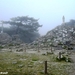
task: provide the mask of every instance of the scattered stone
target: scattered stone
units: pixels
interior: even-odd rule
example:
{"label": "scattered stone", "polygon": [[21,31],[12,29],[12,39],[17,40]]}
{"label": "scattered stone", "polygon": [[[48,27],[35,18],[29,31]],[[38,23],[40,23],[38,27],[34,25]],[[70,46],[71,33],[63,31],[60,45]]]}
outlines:
{"label": "scattered stone", "polygon": [[64,58],[63,57],[61,54],[61,57],[59,54],[57,58],[60,59]]}
{"label": "scattered stone", "polygon": [[17,66],[19,67],[20,68],[21,68],[25,65],[21,64]]}
{"label": "scattered stone", "polygon": [[43,64],[43,61],[39,61],[40,64]]}
{"label": "scattered stone", "polygon": [[13,61],[15,62],[12,62],[12,64],[17,64],[17,61]]}
{"label": "scattered stone", "polygon": [[22,58],[19,60],[28,60],[26,59],[22,59]]}
{"label": "scattered stone", "polygon": [[34,65],[29,65],[27,66],[32,68],[33,66]]}

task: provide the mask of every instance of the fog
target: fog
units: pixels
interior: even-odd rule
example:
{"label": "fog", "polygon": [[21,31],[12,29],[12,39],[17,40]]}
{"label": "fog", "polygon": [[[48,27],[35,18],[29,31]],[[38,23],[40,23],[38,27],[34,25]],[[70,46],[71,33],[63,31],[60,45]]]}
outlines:
{"label": "fog", "polygon": [[[74,10],[75,4],[75,0],[0,0],[0,20],[10,20],[10,18],[20,16],[24,16],[28,15],[30,17],[34,17],[35,19],[39,19],[39,23],[43,25],[42,28],[39,29],[39,33],[42,35],[45,35],[47,32],[48,31],[52,29],[58,25],[60,25],[62,22],[62,18],[63,14],[65,16],[65,20],[66,22],[70,20],[71,19],[75,19],[75,14],[74,16],[75,12],[75,8]],[[8,27],[8,25],[6,26],[5,24],[4,26]]]}

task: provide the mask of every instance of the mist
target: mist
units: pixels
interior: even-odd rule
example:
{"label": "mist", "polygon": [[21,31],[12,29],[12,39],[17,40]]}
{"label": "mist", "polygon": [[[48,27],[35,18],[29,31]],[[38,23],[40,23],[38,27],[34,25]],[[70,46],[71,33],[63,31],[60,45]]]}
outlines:
{"label": "mist", "polygon": [[[71,19],[75,19],[75,15],[74,17],[75,12],[74,8],[75,4],[75,0],[1,0],[0,3],[0,20],[10,20],[10,18],[20,16],[24,16],[28,15],[30,17],[34,17],[35,19],[39,19],[39,23],[43,25],[39,30],[39,32],[41,35],[45,35],[48,31],[54,28],[58,25],[62,24],[62,17],[64,14],[65,18],[66,23],[67,22]],[[3,26],[7,27],[10,25],[5,25]]]}

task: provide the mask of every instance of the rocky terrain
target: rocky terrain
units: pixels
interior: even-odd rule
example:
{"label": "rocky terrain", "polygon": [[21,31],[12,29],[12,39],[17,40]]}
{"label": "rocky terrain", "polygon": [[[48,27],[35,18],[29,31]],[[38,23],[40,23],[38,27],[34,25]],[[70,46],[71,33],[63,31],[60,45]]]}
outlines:
{"label": "rocky terrain", "polygon": [[[71,20],[70,23],[66,23],[59,26],[58,26],[52,30],[48,32],[47,33],[47,34],[39,38],[31,43],[24,43],[20,41],[22,40],[20,40],[18,35],[15,35],[11,37],[6,33],[1,33],[0,36],[0,43],[1,41],[0,48],[0,72],[4,72],[4,71],[8,72],[8,75],[11,75],[11,73],[16,75],[21,75],[19,74],[26,75],[24,74],[29,75],[44,75],[44,67],[45,63],[43,62],[47,61],[48,65],[47,71],[48,69],[48,75],[75,75],[75,71],[74,73],[75,67],[74,68],[75,64],[75,51],[74,49],[75,45],[75,41],[74,43],[75,39],[74,37],[75,33],[75,30],[74,32],[75,28],[74,26],[75,21]],[[68,51],[68,47],[70,47],[70,46],[74,48],[69,50]],[[70,41],[68,45],[66,45],[66,41]],[[61,47],[64,46],[65,48]],[[5,45],[4,43],[5,41]]]}
{"label": "rocky terrain", "polygon": [[[50,45],[50,46],[53,45],[53,46],[57,46],[58,44],[66,44],[67,41],[69,41],[69,43],[68,44],[72,44],[75,45],[75,20],[70,20],[70,22],[67,22],[60,25],[59,25],[53,29],[47,32],[47,34],[39,38],[36,41],[33,42],[33,44],[39,43],[39,45],[46,44],[46,45]],[[73,47],[74,47],[74,46]],[[75,49],[75,48],[74,48]]]}
{"label": "rocky terrain", "polygon": [[12,41],[11,37],[6,33],[0,33],[0,43],[8,43]]}

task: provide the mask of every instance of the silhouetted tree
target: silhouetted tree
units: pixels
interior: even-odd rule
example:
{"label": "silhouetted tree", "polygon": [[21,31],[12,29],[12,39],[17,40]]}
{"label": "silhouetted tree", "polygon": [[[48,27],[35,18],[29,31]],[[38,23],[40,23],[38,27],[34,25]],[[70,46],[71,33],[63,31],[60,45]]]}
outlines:
{"label": "silhouetted tree", "polygon": [[[29,42],[31,42],[36,39],[36,37],[39,37],[41,35],[38,33],[38,28],[43,26],[38,23],[38,19],[35,19],[33,17],[23,16],[22,17],[15,17],[10,19],[10,21],[4,21],[5,24],[10,24],[11,25],[9,31],[7,31],[9,33],[9,35],[12,35],[13,34],[13,35],[15,34],[15,35],[17,34],[20,35],[20,38],[23,39],[24,41],[27,42],[27,39]],[[9,32],[10,31],[10,32]]]}

